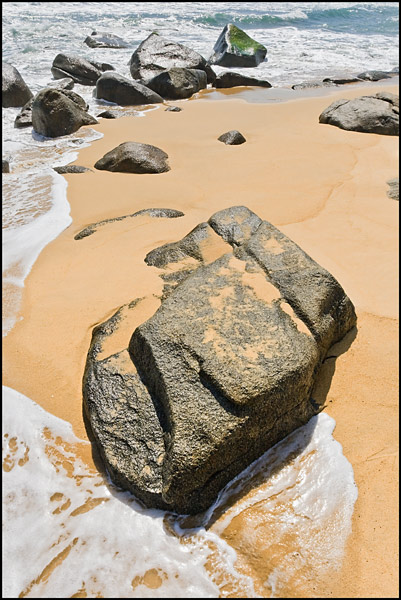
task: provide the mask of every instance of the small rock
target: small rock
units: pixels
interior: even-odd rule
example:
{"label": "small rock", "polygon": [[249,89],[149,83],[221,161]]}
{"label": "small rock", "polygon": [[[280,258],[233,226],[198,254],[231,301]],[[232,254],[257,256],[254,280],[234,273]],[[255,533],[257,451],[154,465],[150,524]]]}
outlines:
{"label": "small rock", "polygon": [[251,77],[245,76],[235,72],[229,71],[219,75],[216,79],[214,83],[214,87],[219,88],[229,88],[237,86],[255,86],[267,88],[272,88],[271,84],[266,80],[263,80]]}
{"label": "small rock", "polygon": [[221,135],[218,139],[220,141],[226,144],[227,145],[238,145],[242,144],[247,141],[246,140],[245,138],[239,131],[235,130],[231,130]]}
{"label": "small rock", "polygon": [[115,172],[121,172],[142,174],[151,173],[163,173],[170,170],[167,160],[168,156],[164,151],[154,146],[147,144],[132,142],[126,142],[121,144],[106,154],[94,164],[95,168],[99,170],[105,170]]}
{"label": "small rock", "polygon": [[106,110],[96,116],[99,117],[109,119],[113,119],[118,118],[117,115],[109,110]]}
{"label": "small rock", "polygon": [[9,161],[5,159],[2,159],[2,173],[10,173],[10,170]]}
{"label": "small rock", "polygon": [[387,183],[390,187],[391,188],[387,191],[387,195],[391,198],[395,200],[399,200],[399,178],[397,177],[395,178],[387,181]]}
{"label": "small rock", "polygon": [[92,169],[87,168],[87,167],[76,165],[67,165],[63,166],[53,167],[53,170],[60,174],[75,174],[87,172],[93,172]]}
{"label": "small rock", "polygon": [[183,110],[180,107],[176,106],[168,106],[165,110],[165,111],[174,112],[179,112]]}

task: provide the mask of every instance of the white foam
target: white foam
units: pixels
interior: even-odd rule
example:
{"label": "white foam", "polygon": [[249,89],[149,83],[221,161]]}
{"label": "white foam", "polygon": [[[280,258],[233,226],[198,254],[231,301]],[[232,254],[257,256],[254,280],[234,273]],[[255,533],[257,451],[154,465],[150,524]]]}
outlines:
{"label": "white foam", "polygon": [[[228,496],[246,487],[256,473],[259,483],[255,493],[239,500],[213,528],[184,529],[184,520],[178,516],[173,524],[178,536],[169,534],[164,526],[165,512],[143,509],[128,492],[120,492],[87,467],[77,456],[78,447],[88,443],[76,438],[69,424],[51,415],[20,393],[4,386],[3,391],[3,545],[3,597],[17,597],[22,591],[29,597],[69,597],[84,589],[90,598],[99,594],[103,597],[220,597],[222,584],[229,581],[239,597],[261,597],[255,591],[252,579],[238,572],[236,568],[237,553],[223,539],[224,530],[240,512],[249,511],[250,505],[263,502],[266,521],[271,529],[268,543],[278,545],[288,533],[296,537],[295,548],[276,565],[266,583],[276,596],[289,577],[306,568],[317,578],[328,569],[338,568],[351,525],[352,510],[357,494],[351,466],[342,454],[340,445],[331,437],[335,422],[327,414],[321,414],[270,450],[227,486],[205,520]],[[213,574],[207,571],[204,565],[213,552],[215,565]],[[252,527],[245,534],[252,548]]]}

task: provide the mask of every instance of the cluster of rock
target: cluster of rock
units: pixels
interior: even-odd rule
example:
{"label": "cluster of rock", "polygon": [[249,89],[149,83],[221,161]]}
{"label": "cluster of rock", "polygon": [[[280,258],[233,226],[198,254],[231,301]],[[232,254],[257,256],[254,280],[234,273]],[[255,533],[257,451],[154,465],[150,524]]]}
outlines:
{"label": "cluster of rock", "polygon": [[[130,491],[147,506],[183,513],[195,514],[208,508],[224,485],[274,444],[311,418],[319,409],[311,394],[316,374],[330,346],[341,339],[356,323],[353,305],[337,281],[281,232],[245,207],[235,207],[215,213],[207,223],[202,223],[180,241],[153,250],[146,258],[146,263],[159,267],[166,282],[161,306],[150,319],[135,328],[126,348],[112,343],[127,327],[130,316],[143,299],[137,299],[122,307],[108,320],[94,329],[84,374],[83,389],[85,413],[107,470],[116,484]],[[222,255],[211,263],[204,258],[203,247],[217,235],[221,241]],[[192,268],[177,269],[179,262],[188,257],[194,259]],[[115,349],[112,354],[107,353],[106,347]]]}

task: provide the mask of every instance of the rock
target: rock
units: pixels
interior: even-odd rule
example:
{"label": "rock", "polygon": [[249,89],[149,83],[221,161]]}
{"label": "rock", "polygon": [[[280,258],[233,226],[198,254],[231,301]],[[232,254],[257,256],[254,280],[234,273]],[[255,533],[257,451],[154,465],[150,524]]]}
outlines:
{"label": "rock", "polygon": [[[27,127],[28,126],[32,126],[32,106],[35,98],[32,98],[21,110],[17,116],[14,122],[14,127],[19,128]],[[60,88],[60,92],[64,94],[74,102],[80,108],[86,112],[89,108],[85,100],[81,96],[74,92],[68,89]]]}
{"label": "rock", "polygon": [[246,140],[245,138],[239,131],[235,130],[231,130],[219,136],[218,140],[226,144],[227,145],[239,145],[247,141]]}
{"label": "rock", "polygon": [[165,110],[165,111],[172,112],[180,112],[183,110],[180,107],[176,106],[168,106]]}
{"label": "rock", "polygon": [[[147,506],[182,513],[196,514],[207,509],[225,485],[268,449],[311,418],[320,408],[310,397],[316,374],[330,346],[344,337],[356,322],[354,307],[337,281],[288,238],[269,223],[261,220],[245,207],[235,207],[218,212],[192,236],[192,250],[198,237],[199,266],[188,273],[183,273],[180,281],[151,318],[138,326],[134,311],[141,310],[141,299],[120,308],[108,321],[94,328],[83,380],[84,411],[107,470],[116,484],[130,491]],[[219,231],[232,243],[220,257],[208,263],[202,262],[202,243],[205,235],[217,236]],[[126,336],[130,327],[135,327],[127,347],[114,341]]]}
{"label": "rock", "polygon": [[216,75],[212,69],[207,63],[205,58],[193,50],[181,44],[173,42],[153,32],[138,47],[132,55],[129,64],[131,75],[134,79],[144,80],[146,82],[166,70],[176,67],[180,67],[192,69],[200,69],[205,71],[207,75],[208,83],[212,83],[215,79]]}
{"label": "rock", "polygon": [[387,192],[387,194],[390,198],[395,200],[399,200],[399,178],[397,177],[387,181],[387,183],[390,187],[390,188]]}
{"label": "rock", "polygon": [[371,81],[379,81],[379,80],[391,78],[392,74],[391,76],[388,72],[372,70],[370,71],[366,71],[359,74],[357,76],[359,79]]}
{"label": "rock", "polygon": [[198,69],[191,69],[180,67],[175,67],[168,70],[164,71],[147,82],[147,86],[155,92],[164,98],[171,99],[182,99],[191,97],[195,93],[207,87],[207,77],[205,71]]}
{"label": "rock", "polygon": [[[81,126],[86,125],[96,124],[98,121],[83,109],[82,102],[86,105],[85,101],[79,96],[68,90],[59,90],[52,88],[45,88],[38,93],[35,97],[32,106],[32,121],[33,129],[38,133],[47,137],[57,137],[70,134],[78,130]],[[76,100],[77,95],[81,102]]]}
{"label": "rock", "polygon": [[102,33],[94,31],[84,40],[85,44],[92,48],[127,48],[129,45],[123,39],[116,35],[108,33]]}
{"label": "rock", "polygon": [[10,173],[10,170],[9,161],[5,159],[2,159],[2,173]]}
{"label": "rock", "polygon": [[227,24],[224,28],[217,40],[214,46],[212,55],[209,60],[209,64],[214,64],[225,67],[255,67],[265,60],[267,49],[261,44],[250,37],[242,30],[232,24]]}
{"label": "rock", "polygon": [[337,87],[338,84],[333,83],[335,82],[329,81],[324,82],[322,81],[308,81],[293,85],[292,84],[291,89],[295,90],[300,89],[307,89],[325,87]]}
{"label": "rock", "polygon": [[390,93],[380,92],[372,96],[363,96],[350,100],[341,99],[334,102],[322,112],[319,118],[319,122],[333,125],[342,129],[368,133],[373,133],[385,135],[398,135],[399,131],[399,97]]}
{"label": "rock", "polygon": [[53,87],[57,89],[64,90],[72,90],[74,86],[74,82],[72,78],[68,77],[66,77],[62,79],[59,79],[49,82],[46,87]]}
{"label": "rock", "polygon": [[99,117],[109,119],[114,119],[119,117],[114,113],[109,110],[107,110],[100,113],[96,116]]}
{"label": "rock", "polygon": [[53,170],[60,174],[77,174],[87,172],[94,172],[90,169],[86,167],[78,165],[67,165],[63,166],[53,167]]}
{"label": "rock", "polygon": [[96,83],[96,98],[106,100],[122,106],[133,105],[138,105],[163,103],[163,98],[148,87],[138,82],[130,80],[115,72],[108,72],[100,76]]}
{"label": "rock", "polygon": [[399,74],[399,66],[395,66],[390,72],[395,74],[395,75]]}
{"label": "rock", "polygon": [[147,144],[132,142],[126,142],[121,144],[106,154],[99,160],[94,165],[96,169],[116,172],[139,173],[137,174],[152,173],[162,173],[170,170],[167,160],[168,156],[164,151],[154,146]]}
{"label": "rock", "polygon": [[235,72],[229,71],[219,75],[216,79],[214,83],[214,87],[219,88],[229,88],[237,86],[255,86],[268,88],[272,87],[270,83],[266,80],[261,80],[256,78],[245,76]]}
{"label": "rock", "polygon": [[106,71],[115,69],[112,66],[106,63],[100,63],[92,61],[89,61],[78,56],[68,55],[60,53],[55,58],[52,65],[51,71],[55,79],[65,78],[66,77],[70,78],[76,83],[83,85],[95,86],[97,79]]}
{"label": "rock", "polygon": [[17,69],[7,62],[2,62],[2,107],[23,107],[33,96],[33,95]]}
{"label": "rock", "polygon": [[339,85],[353,83],[359,82],[362,80],[357,77],[353,76],[344,76],[338,75],[340,76],[337,76],[325,78],[323,80],[324,83],[333,83]]}

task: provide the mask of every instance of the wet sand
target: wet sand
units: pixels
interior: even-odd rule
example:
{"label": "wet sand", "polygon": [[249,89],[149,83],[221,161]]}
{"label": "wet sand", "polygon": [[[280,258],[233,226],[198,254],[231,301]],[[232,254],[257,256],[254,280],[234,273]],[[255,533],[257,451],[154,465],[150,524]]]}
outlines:
{"label": "wet sand", "polygon": [[[284,597],[398,597],[398,202],[388,197],[386,181],[398,175],[398,138],[344,131],[318,122],[319,113],[337,98],[351,98],[385,89],[398,94],[396,85],[373,85],[362,87],[345,86],[321,97],[307,97],[282,103],[260,104],[232,98],[216,102],[203,98],[171,103],[182,107],[182,112],[166,112],[163,106],[146,114],[144,118],[130,117],[100,122],[95,128],[105,136],[80,152],[75,163],[91,168],[93,172],[66,176],[73,224],[43,250],[27,278],[19,320],[3,342],[3,383],[25,394],[53,414],[71,423],[78,438],[88,439],[82,416],[82,376],[93,327],[113,314],[122,305],[145,296],[157,297],[162,292],[161,270],[144,264],[144,256],[156,246],[180,239],[197,224],[208,219],[216,210],[243,204],[279,228],[336,277],[354,303],[358,318],[357,330],[331,350],[318,379],[315,395],[336,422],[335,436],[352,465],[359,493],[342,571],[320,582],[305,581],[303,587],[290,580]],[[171,170],[164,174],[140,175],[95,171],[92,166],[105,153],[124,141],[144,142],[159,147],[168,153]],[[244,526],[239,518],[225,535],[237,551],[241,568],[252,576],[262,596],[270,557],[243,543]],[[170,208],[183,211],[184,217],[169,219],[141,215],[105,224],[89,237],[74,241],[74,236],[91,223],[131,214],[146,208]],[[237,128],[248,141],[241,146],[228,146],[216,140],[222,133]],[[137,314],[138,322],[149,317],[157,302]],[[91,455],[83,458],[91,465]]]}

